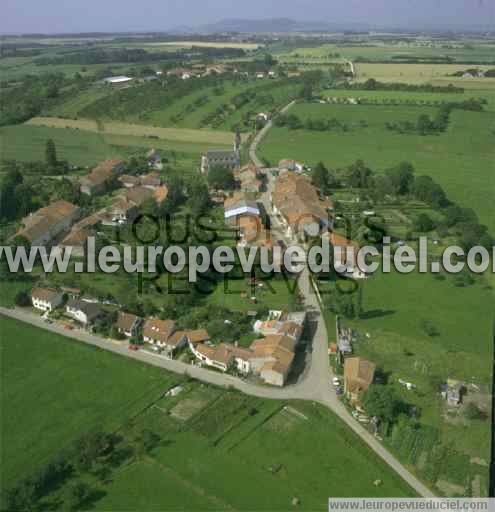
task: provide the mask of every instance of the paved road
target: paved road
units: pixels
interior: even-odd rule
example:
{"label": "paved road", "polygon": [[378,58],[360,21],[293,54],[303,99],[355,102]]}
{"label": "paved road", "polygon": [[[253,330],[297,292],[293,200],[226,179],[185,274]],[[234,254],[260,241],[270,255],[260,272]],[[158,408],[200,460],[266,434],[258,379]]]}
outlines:
{"label": "paved road", "polygon": [[[249,151],[249,156],[252,162],[258,167],[264,167],[263,163],[258,157],[256,153],[257,147],[273,125],[273,121],[269,120],[266,124],[255,136],[250,146]],[[294,100],[280,110],[280,113],[285,113],[295,104]]]}
{"label": "paved road", "polygon": [[[351,415],[339,399],[330,383],[333,373],[330,366],[328,354],[328,335],[320,304],[312,287],[309,271],[306,267],[299,277],[298,286],[304,298],[306,307],[317,315],[317,324],[312,343],[312,349],[308,363],[309,367],[304,376],[297,384],[284,388],[295,398],[302,398],[318,402],[329,408],[343,421],[415,490],[420,496],[431,497],[435,495],[411,473],[372,435],[358,422]],[[287,237],[284,230],[272,212],[270,199],[274,184],[274,177],[271,171],[266,171],[266,191],[262,193],[260,199],[266,211],[270,215],[272,238],[284,240],[288,245],[295,242]],[[255,154],[257,146],[271,126],[270,121],[253,141],[250,150],[250,158],[258,167],[261,163]],[[293,103],[285,107],[284,111],[288,110]]]}

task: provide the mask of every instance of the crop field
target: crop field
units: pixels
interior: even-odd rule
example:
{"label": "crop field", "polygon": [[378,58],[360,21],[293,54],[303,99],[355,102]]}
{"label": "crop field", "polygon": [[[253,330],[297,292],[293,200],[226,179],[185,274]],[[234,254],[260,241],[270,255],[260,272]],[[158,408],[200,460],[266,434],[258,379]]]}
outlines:
{"label": "crop field", "polygon": [[415,166],[417,175],[429,175],[442,185],[451,199],[466,207],[474,207],[483,223],[495,232],[495,219],[492,206],[495,186],[495,166],[493,136],[495,125],[495,115],[490,111],[481,112],[453,111],[447,132],[437,135],[422,136],[413,134],[398,134],[386,129],[385,124],[388,120],[419,116],[422,112],[428,112],[424,107],[348,105],[296,105],[290,112],[306,117],[321,118],[334,118],[349,123],[365,120],[369,127],[358,127],[346,133],[291,130],[284,128],[273,128],[262,142],[260,154],[274,164],[283,158],[294,158],[312,165],[321,160],[332,169],[348,165],[360,158],[378,172],[405,160],[410,161]]}
{"label": "crop field", "polygon": [[[427,83],[432,83],[445,86],[451,83],[456,86],[477,89],[482,88],[489,89],[495,86],[495,79],[487,77],[479,78],[466,78],[449,76],[456,72],[465,70],[471,66],[467,65],[451,64],[413,64],[391,63],[355,63],[356,81],[364,81],[371,78],[384,82]],[[477,66],[481,69],[486,70],[494,66]]]}
{"label": "crop field", "polygon": [[363,45],[355,44],[346,46],[342,45],[326,44],[317,47],[297,48],[287,52],[282,51],[276,56],[286,62],[306,60],[309,62],[334,58],[330,55],[338,54],[342,57],[353,60],[360,57],[373,61],[391,61],[402,58],[417,58],[422,59],[446,57],[459,61],[472,63],[488,61],[492,63],[495,50],[493,43],[477,44],[472,47],[461,46],[449,48],[445,46],[435,44],[421,45],[413,43],[389,44],[381,42],[373,42]]}
{"label": "crop field", "polygon": [[[2,384],[1,388],[3,485],[8,486],[46,461],[70,442],[92,428],[118,431],[125,436],[128,429],[152,429],[162,440],[146,459],[128,458],[109,480],[95,481],[98,499],[92,507],[97,510],[120,510],[125,506],[139,506],[141,510],[171,509],[181,504],[208,510],[229,509],[247,510],[258,509],[287,510],[294,496],[299,498],[303,510],[325,510],[328,494],[363,496],[407,496],[412,492],[327,410],[313,404],[295,403],[283,411],[284,403],[251,397],[190,382],[176,376],[2,317]],[[164,391],[181,381],[185,389],[177,397],[163,397]],[[312,472],[311,482],[300,478],[301,471]],[[176,418],[169,411],[181,411],[181,418]],[[383,483],[377,487],[372,483],[378,479]],[[287,452],[288,445],[298,448]]]}

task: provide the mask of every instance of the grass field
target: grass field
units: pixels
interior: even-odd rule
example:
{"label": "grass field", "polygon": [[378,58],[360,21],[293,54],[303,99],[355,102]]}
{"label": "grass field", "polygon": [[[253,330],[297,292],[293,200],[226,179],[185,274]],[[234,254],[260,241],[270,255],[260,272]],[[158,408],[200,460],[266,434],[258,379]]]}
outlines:
{"label": "grass field", "polygon": [[[480,478],[485,493],[488,485],[487,466],[480,466],[470,460],[488,461],[490,457],[489,395],[491,387],[493,343],[492,322],[494,313],[492,289],[486,286],[486,282],[480,279],[473,285],[463,288],[454,286],[453,278],[447,275],[440,280],[429,274],[412,273],[406,275],[395,272],[384,274],[378,272],[370,279],[363,283],[362,310],[361,318],[344,321],[359,333],[358,341],[354,345],[354,352],[374,362],[382,371],[403,401],[416,407],[422,431],[429,429],[437,439],[435,446],[449,447],[449,455],[445,457],[444,466],[434,480],[443,480],[459,484],[469,492],[472,478]],[[448,377],[476,385],[485,401],[483,406],[488,413],[488,420],[466,421],[460,413],[454,421],[446,416],[444,402],[438,393],[438,382],[445,382]],[[429,480],[435,464],[426,451],[419,461],[414,459],[412,447],[396,450],[397,446],[391,446],[401,460],[414,466],[420,477]],[[330,304],[337,291],[332,283],[319,283],[326,304]],[[422,326],[426,320],[438,330],[436,336],[428,336]],[[398,383],[399,379],[416,384],[416,391],[408,391]],[[335,319],[329,313],[328,322],[333,329]],[[466,458],[465,462],[453,462],[457,456]],[[468,396],[478,400],[471,390]],[[386,438],[386,444],[394,442],[392,438]],[[417,439],[424,441],[422,433]]]}
{"label": "grass field", "polygon": [[273,128],[262,143],[259,154],[274,163],[283,158],[294,158],[312,165],[321,160],[332,169],[348,165],[360,157],[374,169],[379,171],[405,160],[412,162],[418,175],[429,175],[442,185],[451,199],[467,207],[474,207],[483,222],[495,233],[495,219],[492,206],[495,183],[495,155],[493,141],[493,131],[495,127],[495,115],[490,111],[483,112],[453,111],[447,132],[433,136],[402,135],[386,130],[385,121],[418,116],[426,111],[424,107],[360,106],[306,104],[296,106],[290,111],[302,117],[325,118],[335,118],[348,123],[364,120],[368,121],[368,128],[357,128],[346,133],[320,132],[301,130],[291,131],[285,128]]}
{"label": "grass field", "polygon": [[[178,397],[156,399],[181,378],[166,373],[2,317],[1,321],[2,379],[1,393],[2,413],[2,448],[3,486],[8,487],[18,478],[25,475],[72,440],[94,427],[120,431],[125,437],[127,429],[150,429],[161,437],[161,444],[145,459],[128,458],[105,482],[95,481],[99,498],[91,508],[104,511],[138,508],[142,510],[262,510],[287,510],[293,498],[298,497],[301,510],[325,510],[328,496],[408,496],[412,492],[328,410],[310,403],[290,403],[291,409],[283,410],[284,403],[250,397],[189,382]],[[167,411],[178,410],[182,403],[187,415],[177,419]],[[382,481],[380,487],[372,484],[377,479]],[[55,495],[64,491],[56,488]]]}
{"label": "grass field", "polygon": [[45,160],[46,141],[50,138],[54,140],[59,158],[68,160],[72,165],[89,166],[107,158],[120,157],[125,155],[123,148],[114,147],[107,143],[103,135],[86,131],[81,131],[30,125],[0,127],[0,154],[2,159],[14,159],[27,162]]}
{"label": "grass field", "polygon": [[[0,159],[14,159],[27,162],[44,160],[45,156],[46,141],[51,138],[56,144],[58,157],[78,166],[92,166],[105,159],[114,157],[125,158],[134,153],[154,148],[162,150],[163,156],[168,158],[175,168],[179,168],[187,172],[193,172],[199,165],[200,155],[213,147],[227,149],[231,147],[233,136],[229,134],[229,143],[160,138],[145,136],[135,136],[127,133],[133,131],[132,127],[125,125],[111,129],[121,133],[100,132],[94,131],[94,124],[90,121],[81,121],[79,126],[84,126],[90,129],[63,128],[70,121],[54,119],[45,122],[53,126],[29,124],[0,127]],[[194,133],[189,132],[181,134],[182,139],[193,138],[198,131],[201,138],[204,134],[198,130]],[[178,131],[170,130],[171,137],[178,137]],[[220,138],[220,142],[227,139]]]}
{"label": "grass field", "polygon": [[85,432],[93,428],[116,429],[129,418],[142,410],[157,394],[165,390],[180,378],[158,369],[123,359],[104,351],[86,346],[68,339],[1,316],[1,403],[2,485],[9,485]]}
{"label": "grass field", "polygon": [[72,120],[53,117],[35,117],[28,121],[27,125],[46,126],[54,128],[69,128],[75,130],[79,130],[116,135],[126,136],[149,137],[173,141],[193,143],[204,143],[222,145],[233,145],[233,134],[230,132],[225,132],[209,130],[203,130],[168,128],[161,128],[136,124],[110,121],[106,122],[98,122],[87,119]]}

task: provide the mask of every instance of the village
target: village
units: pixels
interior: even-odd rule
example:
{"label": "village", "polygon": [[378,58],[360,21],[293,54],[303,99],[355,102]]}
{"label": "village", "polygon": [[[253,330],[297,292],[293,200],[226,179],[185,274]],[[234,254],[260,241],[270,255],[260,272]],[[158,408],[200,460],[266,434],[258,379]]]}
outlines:
{"label": "village", "polygon": [[[29,298],[34,310],[39,311],[46,323],[61,325],[67,332],[81,330],[98,333],[105,324],[107,336],[115,342],[127,343],[130,351],[145,350],[165,359],[174,359],[218,372],[227,373],[256,384],[283,387],[301,380],[311,369],[312,360],[304,355],[312,343],[308,319],[308,309],[303,303],[298,311],[268,309],[267,317],[259,317],[254,311],[251,324],[253,341],[247,345],[211,337],[206,329],[200,326],[190,329],[179,328],[175,319],[152,316],[143,317],[122,309],[118,304],[88,296],[75,287],[50,287],[41,283],[33,289]],[[199,170],[202,175],[231,173],[236,185],[234,190],[210,189],[211,199],[217,204],[223,204],[224,224],[238,231],[237,243],[240,247],[263,246],[273,249],[277,244],[282,250],[294,242],[304,246],[316,237],[326,238],[333,247],[341,250],[341,276],[353,280],[368,279],[353,261],[348,261],[346,251],[350,247],[357,251],[360,244],[334,231],[334,202],[314,187],[304,163],[288,159],[281,160],[276,168],[261,168],[251,163],[241,166],[241,139],[237,132],[232,151],[212,149],[202,155]],[[105,197],[107,206],[91,212],[66,201],[56,201],[30,215],[22,221],[22,227],[13,238],[35,246],[70,248],[74,257],[84,257],[89,237],[97,237],[104,226],[117,228],[131,226],[142,210],[143,204],[151,202],[159,206],[166,200],[168,193],[160,152],[152,149],[146,155],[148,172],[144,174],[126,174],[123,160],[109,160],[102,162],[79,180],[80,193],[89,197]],[[353,354],[354,334],[337,316],[336,340],[325,339],[333,372],[327,372],[324,385],[330,388],[349,405],[356,420],[364,424],[377,436],[377,418],[368,416],[363,406],[362,398],[375,380],[376,364]],[[456,407],[461,403],[464,384],[451,378],[444,386],[442,393],[449,406]],[[298,353],[302,353],[306,368],[302,370],[295,362]],[[401,382],[409,390],[414,390],[414,383]]]}

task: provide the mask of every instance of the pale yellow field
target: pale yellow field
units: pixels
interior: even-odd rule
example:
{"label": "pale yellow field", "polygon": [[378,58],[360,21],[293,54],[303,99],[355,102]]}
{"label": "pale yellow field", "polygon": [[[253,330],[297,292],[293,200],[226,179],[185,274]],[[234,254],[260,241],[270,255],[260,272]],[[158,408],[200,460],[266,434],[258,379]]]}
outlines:
{"label": "pale yellow field", "polygon": [[495,87],[495,79],[491,78],[466,78],[446,76],[458,71],[462,71],[471,67],[475,67],[483,70],[490,69],[490,66],[476,65],[442,64],[399,64],[367,63],[355,63],[356,80],[360,81],[364,81],[370,78],[374,78],[379,81],[387,82],[404,82],[413,83],[430,82],[434,80],[440,80],[447,83],[459,84],[459,86],[469,87],[471,83],[478,82],[485,85],[483,88]]}
{"label": "pale yellow field", "polygon": [[232,132],[207,130],[205,129],[183,129],[154,127],[150,126],[119,122],[98,122],[87,119],[72,120],[54,117],[33,117],[26,124],[59,128],[67,128],[116,135],[146,137],[154,137],[171,141],[202,143],[225,145],[229,145],[233,144],[234,137]]}

